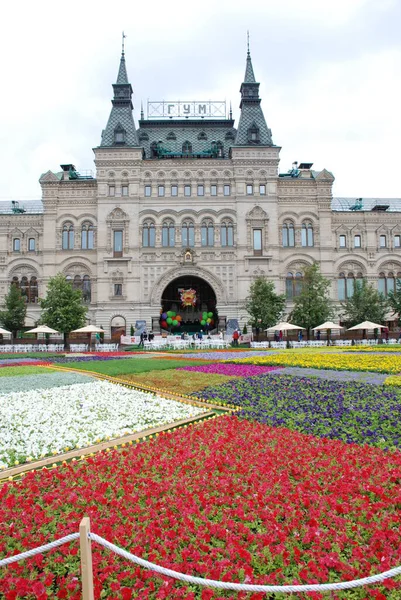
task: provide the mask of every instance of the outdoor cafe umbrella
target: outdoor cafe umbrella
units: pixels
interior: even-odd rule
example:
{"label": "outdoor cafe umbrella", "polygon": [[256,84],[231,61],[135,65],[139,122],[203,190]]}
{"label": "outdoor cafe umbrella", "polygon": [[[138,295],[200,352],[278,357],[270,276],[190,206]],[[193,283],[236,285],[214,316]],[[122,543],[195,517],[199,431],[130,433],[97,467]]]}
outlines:
{"label": "outdoor cafe umbrella", "polygon": [[39,333],[46,334],[58,334],[59,332],[51,328],[46,325],[41,325],[25,332],[26,333],[32,333],[41,334]]}
{"label": "outdoor cafe umbrella", "polygon": [[89,346],[91,343],[91,336],[94,332],[95,334],[100,333],[104,333],[104,330],[100,328],[93,325],[87,325],[87,326],[74,330],[70,333],[84,333],[88,334],[89,338]]}
{"label": "outdoor cafe umbrella", "polygon": [[272,327],[266,329],[265,331],[284,331],[299,330],[306,329],[303,327],[297,326],[287,322],[279,322],[279,323]]}
{"label": "outdoor cafe umbrella", "polygon": [[0,334],[3,335],[11,335],[11,332],[4,329],[0,327]]}
{"label": "outdoor cafe umbrella", "polygon": [[349,328],[348,330],[370,330],[382,328],[386,328],[386,326],[374,323],[370,321],[365,321],[361,323]]}
{"label": "outdoor cafe umbrella", "polygon": [[329,341],[330,337],[329,331],[334,330],[339,330],[344,328],[341,325],[334,323],[330,321],[327,321],[322,324],[312,329],[314,331],[319,331],[326,330],[327,332],[327,338]]}
{"label": "outdoor cafe umbrella", "polygon": [[[369,330],[382,329],[387,327],[370,321],[365,321],[352,327],[348,329],[348,331],[365,330]],[[363,338],[363,334],[362,332],[362,336]],[[376,335],[375,338],[376,340]]]}
{"label": "outdoor cafe umbrella", "polygon": [[46,325],[41,325],[37,327],[27,331],[24,333],[36,333],[51,334],[55,334],[59,333],[59,332],[51,328]]}

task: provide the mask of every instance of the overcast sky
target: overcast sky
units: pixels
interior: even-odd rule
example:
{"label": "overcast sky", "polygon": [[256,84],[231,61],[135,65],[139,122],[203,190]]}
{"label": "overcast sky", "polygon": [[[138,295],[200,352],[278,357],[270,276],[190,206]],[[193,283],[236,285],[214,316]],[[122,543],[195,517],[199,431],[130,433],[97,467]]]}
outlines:
{"label": "overcast sky", "polygon": [[108,2],[85,0],[62,3],[45,0],[3,3],[0,43],[2,91],[0,117],[1,199],[40,198],[39,175],[49,169],[58,171],[60,163],[73,162],[79,170],[94,169],[92,148],[98,145],[111,108],[112,84],[116,79],[121,49],[121,30],[126,31],[126,56],[129,78],[134,90],[135,120],[139,117],[141,100],[232,100],[234,117],[239,118],[239,88],[245,72],[246,30],[250,30],[252,59],[267,124],[272,130],[274,143],[282,147],[280,172],[288,171],[293,161],[313,162],[316,169],[328,168],[336,176],[334,195],[356,197],[401,197],[401,184],[399,174],[401,127],[400,107],[401,103],[401,0],[168,0]]}

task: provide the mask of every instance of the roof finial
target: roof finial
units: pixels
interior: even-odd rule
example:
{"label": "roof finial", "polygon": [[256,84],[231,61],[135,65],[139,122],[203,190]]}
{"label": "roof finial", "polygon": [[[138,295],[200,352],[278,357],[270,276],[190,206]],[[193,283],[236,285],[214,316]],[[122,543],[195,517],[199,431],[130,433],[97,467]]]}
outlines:
{"label": "roof finial", "polygon": [[124,40],[127,36],[127,34],[126,36],[123,30],[122,35],[122,55],[126,54],[125,53],[125,45]]}
{"label": "roof finial", "polygon": [[230,106],[229,117],[231,121],[232,119],[232,103],[230,100]]}
{"label": "roof finial", "polygon": [[143,106],[143,102],[141,99],[141,120],[144,120],[144,115]]}
{"label": "roof finial", "polygon": [[247,30],[247,56],[250,57],[250,49],[249,34],[249,30]]}

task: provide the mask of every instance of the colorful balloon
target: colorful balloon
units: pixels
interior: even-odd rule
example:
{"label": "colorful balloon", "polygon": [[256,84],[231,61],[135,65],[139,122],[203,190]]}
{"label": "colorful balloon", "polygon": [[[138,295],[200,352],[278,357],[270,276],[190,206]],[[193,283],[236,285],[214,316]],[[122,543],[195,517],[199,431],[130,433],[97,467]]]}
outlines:
{"label": "colorful balloon", "polygon": [[167,313],[163,312],[161,316],[161,319],[164,321],[167,317],[168,316]]}
{"label": "colorful balloon", "polygon": [[211,319],[209,318],[208,317],[206,321],[209,325],[211,323]]}
{"label": "colorful balloon", "polygon": [[167,329],[168,326],[166,321],[164,320],[162,321],[161,322],[161,326],[163,329]]}
{"label": "colorful balloon", "polygon": [[212,318],[213,316],[213,312],[208,312],[207,314],[209,318]]}
{"label": "colorful balloon", "polygon": [[166,321],[168,325],[171,325],[173,321],[174,320],[170,317],[168,317]]}
{"label": "colorful balloon", "polygon": [[177,315],[176,318],[177,321],[181,322],[182,321],[182,317],[179,315]]}
{"label": "colorful balloon", "polygon": [[173,326],[176,327],[177,327],[178,323],[178,322],[175,318],[172,322]]}
{"label": "colorful balloon", "polygon": [[204,326],[206,325],[206,322],[203,318],[201,321],[201,325]]}

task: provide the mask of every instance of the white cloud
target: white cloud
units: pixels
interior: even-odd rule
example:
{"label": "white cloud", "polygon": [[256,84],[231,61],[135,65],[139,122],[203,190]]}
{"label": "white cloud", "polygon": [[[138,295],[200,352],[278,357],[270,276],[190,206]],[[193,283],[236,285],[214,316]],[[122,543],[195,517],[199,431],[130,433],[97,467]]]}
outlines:
{"label": "white cloud", "polygon": [[301,4],[296,0],[250,0],[245,4],[238,0],[204,1],[200,3],[155,1],[150,5],[123,0],[114,6],[104,1],[70,2],[67,6],[44,0],[37,4],[24,0],[19,3],[3,7],[2,18],[5,27],[0,41],[3,87],[0,116],[0,155],[2,171],[0,198],[39,196],[38,176],[48,169],[57,170],[60,163],[73,160],[79,169],[94,168],[92,148],[98,144],[110,110],[111,86],[117,74],[122,28],[127,32],[127,64],[134,91],[135,116],[139,117],[140,99],[182,98],[232,99],[234,116],[238,117],[239,87],[244,73],[246,28],[251,30],[251,47],[256,76],[261,83],[262,106],[275,142],[283,147],[281,169],[286,170],[294,160],[311,160],[317,168],[326,167],[336,175],[336,195],[371,196],[401,196],[399,182],[390,174],[395,173],[401,125],[397,103],[401,93],[397,75],[401,66],[401,47],[397,26],[401,13],[400,3],[395,0],[305,0]]}

